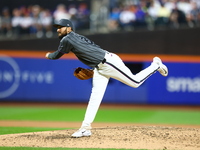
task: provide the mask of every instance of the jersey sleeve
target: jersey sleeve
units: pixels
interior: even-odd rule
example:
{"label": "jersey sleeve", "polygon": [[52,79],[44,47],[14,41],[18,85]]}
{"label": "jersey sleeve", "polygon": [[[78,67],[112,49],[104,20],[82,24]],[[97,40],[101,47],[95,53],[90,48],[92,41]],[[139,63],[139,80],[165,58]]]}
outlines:
{"label": "jersey sleeve", "polygon": [[63,55],[65,54],[63,53],[62,53],[57,50],[57,51],[54,52],[49,54],[48,58],[51,59],[58,59]]}
{"label": "jersey sleeve", "polygon": [[73,45],[69,42],[67,36],[65,37],[61,40],[59,45],[58,50],[50,54],[49,55],[49,59],[58,59],[66,53],[68,53],[73,49]]}
{"label": "jersey sleeve", "polygon": [[67,36],[63,38],[60,42],[58,49],[59,52],[64,53],[68,53],[73,49],[73,45],[69,42]]}

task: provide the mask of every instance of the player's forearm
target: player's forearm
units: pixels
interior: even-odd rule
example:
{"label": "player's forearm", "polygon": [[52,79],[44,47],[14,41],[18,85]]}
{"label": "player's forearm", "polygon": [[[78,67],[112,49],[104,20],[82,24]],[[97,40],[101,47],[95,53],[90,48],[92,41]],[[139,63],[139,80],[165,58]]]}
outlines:
{"label": "player's forearm", "polygon": [[58,59],[64,54],[58,51],[56,51],[52,53],[48,52],[45,57],[49,59]]}

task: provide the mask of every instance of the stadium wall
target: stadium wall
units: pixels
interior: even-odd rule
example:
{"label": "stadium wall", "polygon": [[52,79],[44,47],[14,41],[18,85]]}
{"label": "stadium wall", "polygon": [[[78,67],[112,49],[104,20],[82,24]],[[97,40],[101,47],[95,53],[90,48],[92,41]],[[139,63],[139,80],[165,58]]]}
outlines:
{"label": "stadium wall", "polygon": [[[189,55],[200,55],[200,49],[199,51],[200,43],[199,41],[200,37],[200,28],[190,28],[186,29],[166,30],[148,31],[144,31],[124,32],[125,31],[115,33],[86,35],[89,39],[93,40],[96,44],[100,45],[102,48],[115,53],[136,54],[156,54]],[[50,39],[22,39],[6,40],[0,41],[0,49],[5,50],[15,50],[38,51],[53,51],[57,49],[59,42],[59,38],[54,38]]]}

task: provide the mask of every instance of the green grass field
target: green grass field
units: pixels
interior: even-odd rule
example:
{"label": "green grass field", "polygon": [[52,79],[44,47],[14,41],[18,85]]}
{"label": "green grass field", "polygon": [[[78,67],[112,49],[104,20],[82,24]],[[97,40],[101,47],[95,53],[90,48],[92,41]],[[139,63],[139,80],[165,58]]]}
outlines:
{"label": "green grass field", "polygon": [[[159,109],[154,110],[150,109],[147,110],[143,109],[124,109],[104,108],[100,108],[96,117],[95,122],[104,122],[127,123],[141,123],[150,124],[167,124],[200,125],[200,110],[176,110],[175,109],[171,110],[163,109],[165,110]],[[78,108],[74,107],[74,108],[42,107],[0,107],[0,120],[13,120],[46,121],[64,121],[81,122],[83,119],[85,111],[85,108]],[[64,128],[50,128],[16,127],[8,127],[0,126],[0,135],[5,134],[21,133],[43,131],[60,130]],[[7,147],[0,147],[0,149],[5,150],[33,150],[35,149],[48,150],[48,148],[33,148],[19,147],[15,148]],[[67,148],[53,148],[53,150],[62,150]],[[86,150],[84,149],[76,148],[74,149],[70,148],[70,150]],[[98,150],[96,149],[88,149],[91,150]],[[111,150],[113,149],[108,149]]]}
{"label": "green grass field", "polygon": [[[162,124],[183,124],[196,125],[200,125],[200,110],[174,110],[158,109],[154,110],[150,109],[147,110],[143,109],[124,109],[104,108],[100,108],[98,112],[96,117],[95,122],[105,122],[128,123],[148,123],[153,124],[157,123]],[[45,108],[41,107],[0,107],[0,120],[20,120],[43,121],[70,121],[81,122],[83,119],[85,111],[85,108],[55,108],[49,107]]]}

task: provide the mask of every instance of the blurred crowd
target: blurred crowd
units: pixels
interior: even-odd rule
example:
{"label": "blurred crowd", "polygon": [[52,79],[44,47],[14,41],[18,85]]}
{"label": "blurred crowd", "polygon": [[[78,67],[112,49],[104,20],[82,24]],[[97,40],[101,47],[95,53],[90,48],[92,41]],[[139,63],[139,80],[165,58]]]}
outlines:
{"label": "blurred crowd", "polygon": [[72,20],[74,24],[76,29],[81,29],[88,28],[89,26],[89,15],[90,13],[88,7],[85,3],[81,3],[79,6],[71,5],[67,8],[66,5],[62,4],[58,4],[55,10],[56,11],[51,11],[47,8],[42,8],[41,6],[37,5],[31,5],[27,7],[23,6],[11,10],[7,7],[3,8],[3,9],[0,14],[0,34],[3,37],[13,38],[17,38],[21,35],[29,35],[29,37],[33,37],[42,38],[42,37],[51,38],[55,29],[52,28],[52,26],[53,22],[62,18],[64,18]]}
{"label": "blurred crowd", "polygon": [[[108,29],[108,31],[129,30],[141,28],[145,29],[152,30],[159,28],[172,28],[177,29],[183,27],[187,27],[191,28],[196,27],[200,27],[200,0],[122,0],[110,0],[107,9],[106,21],[105,25]],[[0,13],[0,37],[17,38],[21,35],[27,35],[35,37],[40,38],[44,37],[51,38],[55,32],[55,30],[52,26],[53,22],[62,18],[70,19],[74,23],[76,30],[89,29],[90,23],[90,14],[91,12],[88,6],[84,3],[80,3],[78,6],[71,4],[67,7],[63,4],[58,4],[53,12],[47,8],[43,8],[38,5],[23,6],[15,8],[11,10],[7,7],[3,8]],[[101,15],[101,11],[99,11],[99,15]]]}
{"label": "blurred crowd", "polygon": [[124,29],[127,30],[135,28],[139,28],[144,27],[148,29],[148,30],[152,30],[156,28],[174,28],[176,29],[182,27],[199,27],[200,25],[200,0],[138,0],[134,1],[128,1],[128,3],[121,3],[121,1],[118,1],[118,3],[112,3],[111,8],[111,12],[109,18],[109,26],[110,30]]}

